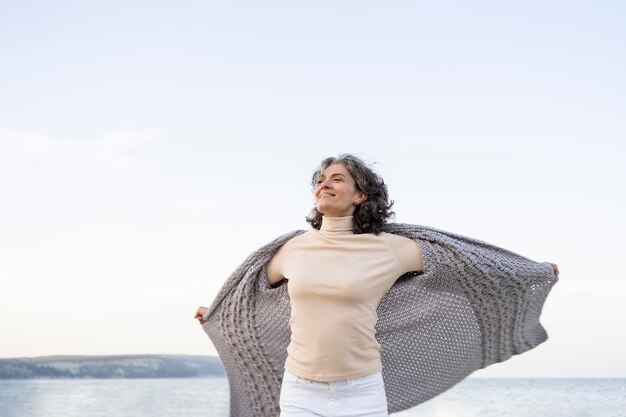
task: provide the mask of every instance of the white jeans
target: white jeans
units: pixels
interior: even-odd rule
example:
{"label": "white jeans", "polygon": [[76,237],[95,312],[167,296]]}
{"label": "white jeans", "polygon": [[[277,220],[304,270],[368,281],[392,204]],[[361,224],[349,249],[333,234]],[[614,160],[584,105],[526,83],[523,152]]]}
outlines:
{"label": "white jeans", "polygon": [[381,372],[362,377],[332,382],[318,382],[299,377],[285,370],[280,395],[280,406],[281,412],[280,417],[302,417],[306,416],[327,417],[388,417],[387,406],[384,384]]}

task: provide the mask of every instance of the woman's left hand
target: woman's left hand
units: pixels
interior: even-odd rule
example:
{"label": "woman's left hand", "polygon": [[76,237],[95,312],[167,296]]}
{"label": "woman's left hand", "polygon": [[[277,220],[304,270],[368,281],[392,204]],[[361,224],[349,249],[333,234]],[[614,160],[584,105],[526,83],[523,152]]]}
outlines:
{"label": "woman's left hand", "polygon": [[204,319],[203,318],[204,313],[207,311],[207,307],[201,306],[197,309],[197,310],[194,318],[198,320],[201,325],[205,323]]}
{"label": "woman's left hand", "polygon": [[549,262],[545,262],[549,264],[550,264],[552,268],[555,275],[556,276],[560,275],[559,274],[559,270],[557,264]]}

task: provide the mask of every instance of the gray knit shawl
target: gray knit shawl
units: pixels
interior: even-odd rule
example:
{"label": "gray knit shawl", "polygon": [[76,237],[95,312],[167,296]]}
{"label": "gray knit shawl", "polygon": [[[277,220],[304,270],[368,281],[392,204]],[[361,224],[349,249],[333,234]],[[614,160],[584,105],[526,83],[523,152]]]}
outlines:
{"label": "gray knit shawl", "polygon": [[[422,273],[409,273],[398,279],[379,304],[376,337],[382,349],[383,374],[390,413],[415,406],[443,392],[476,370],[504,360],[533,348],[547,339],[547,335],[539,320],[543,304],[550,290],[557,280],[549,264],[536,262],[509,251],[478,240],[423,226],[404,224],[387,224],[384,231],[414,239],[422,247],[424,266]],[[279,415],[278,399],[290,335],[290,302],[286,283],[273,288],[267,282],[266,265],[280,245],[304,231],[295,231],[280,237],[252,253],[227,280],[204,316],[207,321],[203,326],[220,355],[229,379],[231,417],[248,416],[263,417]]]}

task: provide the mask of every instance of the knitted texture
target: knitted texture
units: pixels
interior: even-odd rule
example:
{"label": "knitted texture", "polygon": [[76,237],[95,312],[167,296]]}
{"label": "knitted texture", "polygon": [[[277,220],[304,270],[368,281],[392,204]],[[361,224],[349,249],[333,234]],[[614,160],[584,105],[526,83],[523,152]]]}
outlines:
{"label": "knitted texture", "polygon": [[[397,412],[417,405],[443,392],[476,370],[504,360],[533,348],[547,339],[547,334],[538,319],[548,293],[557,280],[549,264],[536,262],[509,251],[478,240],[423,226],[393,223],[385,226],[385,231],[414,239],[423,250],[423,272],[406,274],[398,279],[382,299],[377,310],[376,338],[381,346],[384,382],[390,412]],[[280,246],[303,231],[295,231],[280,237],[251,254],[227,280],[204,316],[206,321],[203,327],[220,355],[229,379],[231,416],[279,416],[279,394],[290,335],[289,325],[290,305],[286,282],[273,288],[267,281],[266,265]]]}

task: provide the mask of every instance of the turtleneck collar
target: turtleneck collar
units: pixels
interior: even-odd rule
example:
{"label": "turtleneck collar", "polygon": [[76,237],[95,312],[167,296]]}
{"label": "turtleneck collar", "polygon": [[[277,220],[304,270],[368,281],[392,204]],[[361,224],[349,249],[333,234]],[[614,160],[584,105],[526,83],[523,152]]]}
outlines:
{"label": "turtleneck collar", "polygon": [[353,234],[353,216],[337,217],[330,217],[322,216],[322,223],[320,229],[320,231],[324,233],[341,234]]}

